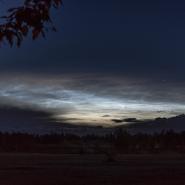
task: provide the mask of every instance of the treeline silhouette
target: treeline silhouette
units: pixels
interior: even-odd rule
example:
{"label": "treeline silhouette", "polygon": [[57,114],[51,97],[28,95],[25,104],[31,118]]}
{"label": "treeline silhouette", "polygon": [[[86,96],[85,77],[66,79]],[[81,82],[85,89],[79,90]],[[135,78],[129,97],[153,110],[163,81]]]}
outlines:
{"label": "treeline silhouette", "polygon": [[37,153],[50,153],[83,154],[87,153],[110,154],[117,153],[126,154],[130,154],[159,153],[172,152],[181,153],[185,153],[185,131],[180,133],[176,133],[172,130],[167,131],[163,131],[159,133],[150,134],[146,134],[142,133],[132,134],[122,129],[117,129],[113,134],[99,136],[95,135],[88,135],[82,136],[70,134],[60,133],[62,134],[55,134],[37,135],[25,133],[0,133],[0,152],[14,152]]}

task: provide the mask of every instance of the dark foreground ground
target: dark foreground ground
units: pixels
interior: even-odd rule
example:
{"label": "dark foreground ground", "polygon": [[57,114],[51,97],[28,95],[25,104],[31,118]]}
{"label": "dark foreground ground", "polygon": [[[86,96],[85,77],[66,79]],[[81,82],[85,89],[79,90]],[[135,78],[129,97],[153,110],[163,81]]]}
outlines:
{"label": "dark foreground ground", "polygon": [[63,155],[31,154],[0,154],[0,185],[155,185],[181,185],[185,184],[185,156],[181,155],[126,155],[118,156],[116,162],[107,162],[105,156],[101,155]]}

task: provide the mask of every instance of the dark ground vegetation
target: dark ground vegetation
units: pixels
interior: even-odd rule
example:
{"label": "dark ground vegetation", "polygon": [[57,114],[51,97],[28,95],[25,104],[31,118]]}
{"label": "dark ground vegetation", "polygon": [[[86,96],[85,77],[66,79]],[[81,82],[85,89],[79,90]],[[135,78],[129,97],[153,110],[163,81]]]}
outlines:
{"label": "dark ground vegetation", "polygon": [[62,134],[38,135],[15,133],[10,134],[4,133],[0,133],[0,184],[5,185],[80,185],[130,185],[181,185],[185,183],[185,132],[179,133],[175,133],[171,131],[151,135],[147,134],[139,134],[133,135],[121,130],[117,130],[113,135],[101,136],[89,135],[81,137],[76,135]]}

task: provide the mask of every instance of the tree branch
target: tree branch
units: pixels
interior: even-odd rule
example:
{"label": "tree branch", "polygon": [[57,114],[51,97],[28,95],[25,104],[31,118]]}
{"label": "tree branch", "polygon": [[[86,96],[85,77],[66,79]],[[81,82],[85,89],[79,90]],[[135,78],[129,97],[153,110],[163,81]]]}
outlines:
{"label": "tree branch", "polygon": [[60,7],[62,4],[62,0],[25,0],[24,4],[21,6],[14,8],[12,8],[7,11],[8,15],[0,18],[5,19],[5,23],[1,24],[0,27],[0,43],[6,41],[13,47],[14,43],[19,47],[21,44],[24,38],[28,35],[29,31],[31,31],[33,41],[41,35],[45,38],[45,31],[47,31],[46,24],[50,24],[51,25],[50,29],[54,31],[56,31],[56,29],[53,25],[52,21],[50,17],[50,11],[52,7],[56,8],[56,9]]}

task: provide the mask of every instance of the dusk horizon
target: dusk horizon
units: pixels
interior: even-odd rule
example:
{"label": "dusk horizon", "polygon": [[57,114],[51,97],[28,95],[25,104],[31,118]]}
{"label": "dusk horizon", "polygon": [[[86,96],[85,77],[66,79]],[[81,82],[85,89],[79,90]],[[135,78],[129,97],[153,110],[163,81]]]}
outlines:
{"label": "dusk horizon", "polygon": [[[126,1],[122,2],[118,0],[114,2],[110,1],[96,1],[85,3],[82,1],[76,2],[72,0],[70,1],[65,1],[61,9],[56,11],[52,9],[53,15],[53,20],[58,32],[49,32],[45,40],[41,38],[32,43],[30,36],[24,41],[19,49],[15,47],[10,48],[5,44],[1,47],[0,76],[0,105],[27,107],[36,110],[48,111],[56,120],[68,123],[87,125],[103,126],[108,127],[117,124],[110,120],[119,119],[135,118],[141,120],[154,119],[158,117],[173,117],[185,113],[185,99],[184,56],[183,52],[185,37],[184,35],[185,29],[184,25],[179,17],[183,16],[184,12],[182,8],[183,3],[179,2],[175,3],[153,1],[149,3],[145,1],[138,3],[135,1]],[[7,4],[5,9],[11,5]],[[17,5],[21,4],[17,0]]]}
{"label": "dusk horizon", "polygon": [[0,165],[0,185],[183,185],[185,181],[185,59],[185,1],[177,0],[87,0],[5,0],[0,0]]}

